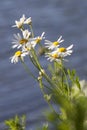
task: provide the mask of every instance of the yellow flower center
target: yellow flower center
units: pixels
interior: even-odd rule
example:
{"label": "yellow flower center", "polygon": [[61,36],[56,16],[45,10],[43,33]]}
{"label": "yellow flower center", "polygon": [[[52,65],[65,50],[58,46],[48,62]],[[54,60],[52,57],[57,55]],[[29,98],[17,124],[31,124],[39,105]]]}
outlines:
{"label": "yellow flower center", "polygon": [[59,47],[59,52],[66,52],[66,48],[62,48],[64,47],[60,48]]}
{"label": "yellow flower center", "polygon": [[52,45],[56,46],[60,43],[57,41],[56,41],[52,43],[54,44]]}
{"label": "yellow flower center", "polygon": [[52,54],[52,57],[56,59],[57,57],[58,59],[58,55],[59,54],[56,53]]}
{"label": "yellow flower center", "polygon": [[21,39],[20,42],[20,44],[24,44],[28,42],[28,40],[26,39]]}
{"label": "yellow flower center", "polygon": [[17,51],[15,54],[15,56],[20,57],[22,53],[21,51]]}
{"label": "yellow flower center", "polygon": [[41,38],[38,37],[35,41],[36,43],[40,43],[41,39]]}

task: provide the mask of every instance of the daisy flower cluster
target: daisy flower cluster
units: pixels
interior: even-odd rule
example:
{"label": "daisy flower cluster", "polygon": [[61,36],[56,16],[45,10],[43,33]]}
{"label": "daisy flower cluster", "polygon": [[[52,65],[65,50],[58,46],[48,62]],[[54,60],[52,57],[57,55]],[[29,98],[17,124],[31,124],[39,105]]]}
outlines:
{"label": "daisy flower cluster", "polygon": [[[31,17],[27,18],[26,18],[24,14],[23,15],[18,21],[16,19],[15,23],[16,24],[11,27],[15,27],[19,29],[21,33],[14,34],[14,37],[12,42],[12,46],[13,50],[15,48],[17,48],[17,50],[14,55],[9,59],[11,59],[11,63],[17,63],[20,58],[23,62],[24,61],[24,57],[27,55],[31,56],[32,58],[32,53],[31,55],[32,49],[35,49],[35,46],[39,43],[44,39],[46,38],[44,36],[45,32],[42,33],[41,36],[34,37],[34,35],[32,25],[32,21]],[[66,56],[71,55],[72,51],[73,53],[72,47],[73,49],[73,44],[66,48],[64,47],[60,47],[60,43],[61,43],[65,40],[61,38],[63,37],[61,35],[56,41],[52,42],[48,40],[45,40],[45,47],[48,51],[45,54],[45,55],[47,58],[47,60],[54,61],[59,61],[57,62],[61,61],[62,58],[64,60]],[[25,25],[29,26],[28,27],[28,29],[24,28],[26,27]]]}
{"label": "daisy flower cluster", "polygon": [[[45,32],[42,33],[41,36],[34,37],[34,34],[32,28],[32,21],[31,17],[27,18],[26,18],[24,14],[19,20],[20,21],[15,21],[15,25],[11,26],[14,27],[18,28],[21,32],[21,35],[20,33],[14,34],[14,37],[12,42],[12,46],[13,50],[15,48],[17,48],[17,50],[14,55],[9,59],[11,59],[11,63],[17,63],[20,58],[23,62],[25,56],[27,55],[31,55],[30,54],[32,48],[34,49],[37,44],[41,42],[42,39],[44,39],[44,36]],[[25,25],[28,25],[29,29],[25,29]]]}
{"label": "daisy flower cluster", "polygon": [[61,43],[65,40],[61,38],[63,37],[61,35],[57,40],[57,41],[52,42],[48,40],[45,40],[46,49],[47,47],[49,50],[48,54],[47,52],[46,55],[47,59],[51,61],[52,63],[52,61],[56,61],[60,62],[61,60],[65,60],[65,57],[69,55],[71,55],[72,51],[73,53],[72,47],[73,49],[73,44],[66,48],[64,47],[60,47],[60,43]]}

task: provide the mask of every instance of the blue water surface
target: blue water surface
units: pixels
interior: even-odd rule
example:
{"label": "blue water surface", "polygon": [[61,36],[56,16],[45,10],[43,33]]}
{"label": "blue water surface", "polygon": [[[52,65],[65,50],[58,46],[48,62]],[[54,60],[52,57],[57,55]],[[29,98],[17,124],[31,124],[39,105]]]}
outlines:
{"label": "blue water surface", "polygon": [[[4,126],[3,121],[12,117],[16,114],[20,115],[25,114],[26,114],[27,118],[28,126],[29,129],[34,129],[36,124],[41,124],[42,110],[47,107],[46,103],[43,99],[41,92],[38,85],[26,72],[20,62],[15,65],[11,64],[9,59],[13,54],[14,51],[11,48],[11,44],[14,32],[15,33],[17,33],[17,29],[11,26],[15,24],[15,20],[17,20],[24,14],[28,17],[32,16],[34,32],[36,36],[41,35],[41,34],[44,30],[46,34],[46,39],[53,41],[57,39],[61,34],[65,40],[64,44],[62,44],[66,47],[70,45],[70,44],[74,44],[74,51],[72,55],[68,58],[70,62],[66,63],[70,68],[74,68],[78,71],[77,72],[81,79],[87,79],[87,1],[85,0],[23,0],[25,1],[19,0],[1,0],[0,3],[0,57],[0,120],[1,124],[0,125],[0,129],[3,129]],[[37,71],[27,59],[26,60],[26,61],[34,74],[37,75]],[[46,59],[41,58],[40,61],[45,68],[47,65]]]}

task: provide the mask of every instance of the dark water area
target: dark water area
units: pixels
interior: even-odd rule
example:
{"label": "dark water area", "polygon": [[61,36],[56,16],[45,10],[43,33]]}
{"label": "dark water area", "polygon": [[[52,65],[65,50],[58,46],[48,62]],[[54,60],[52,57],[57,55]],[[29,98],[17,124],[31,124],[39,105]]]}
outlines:
{"label": "dark water area", "polygon": [[[61,34],[65,40],[65,42],[63,45],[67,46],[71,44],[74,44],[74,52],[71,57],[68,58],[70,62],[66,63],[70,68],[74,68],[78,71],[77,72],[81,79],[86,79],[87,81],[87,1],[85,0],[31,0],[1,0],[0,3],[0,57],[0,120],[1,124],[0,125],[0,130],[3,126],[3,121],[12,117],[16,114],[20,115],[25,114],[27,115],[27,120],[29,124],[29,129],[33,129],[35,125],[39,122],[39,124],[43,122],[39,119],[42,115],[42,109],[43,109],[48,106],[47,105],[43,99],[43,98],[37,83],[26,73],[23,67],[19,62],[15,65],[11,64],[9,58],[13,55],[13,51],[11,48],[11,43],[13,36],[14,33],[18,33],[16,29],[10,26],[14,25],[14,21],[17,20],[24,14],[28,17],[32,16],[34,31],[36,35],[41,35],[41,34],[44,30],[46,34],[46,39],[53,41],[59,37]],[[37,74],[37,72],[30,62],[29,61],[29,66],[33,73]],[[41,62],[44,67],[46,67],[46,59],[41,58]]]}

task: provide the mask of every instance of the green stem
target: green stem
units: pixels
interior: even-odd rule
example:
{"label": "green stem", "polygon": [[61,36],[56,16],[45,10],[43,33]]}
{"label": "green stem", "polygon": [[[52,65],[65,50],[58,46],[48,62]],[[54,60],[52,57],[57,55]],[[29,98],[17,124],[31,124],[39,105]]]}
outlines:
{"label": "green stem", "polygon": [[[57,64],[58,66],[62,71],[66,80],[67,85],[68,97],[70,93],[68,92],[70,92],[69,85],[66,73],[64,69],[63,63],[61,59],[61,64],[60,66],[58,62]],[[62,76],[62,88],[63,86],[63,81],[64,83],[63,74]]]}
{"label": "green stem", "polygon": [[32,38],[34,38],[34,34],[32,25],[29,25],[30,27],[31,32],[32,36]]}
{"label": "green stem", "polygon": [[[39,62],[38,58],[34,49],[32,48],[31,52],[33,57],[33,60],[35,61],[31,62],[35,64],[33,65],[36,65],[37,69],[40,71],[42,68]],[[32,61],[32,60],[31,59],[31,61]]]}
{"label": "green stem", "polygon": [[32,59],[34,58],[29,55],[29,57],[31,61],[36,68],[38,68],[38,70],[39,70],[38,66],[34,59]]}
{"label": "green stem", "polygon": [[52,81],[49,76],[45,73],[43,75],[44,77],[48,82],[51,86],[52,88],[53,90],[53,88],[56,89],[57,92],[62,94],[62,90],[61,92],[60,88],[56,87],[56,86]]}
{"label": "green stem", "polygon": [[[60,116],[55,110],[50,102],[51,101],[47,101],[46,99],[46,101],[48,104],[51,110],[56,114],[57,114],[58,118],[61,120]],[[42,82],[42,80],[41,78],[40,84],[41,88],[40,86],[43,96],[45,95],[44,88],[43,90],[44,86]]]}
{"label": "green stem", "polygon": [[21,62],[23,65],[28,74],[31,75],[37,82],[37,79],[32,73],[23,60],[21,60]]}

